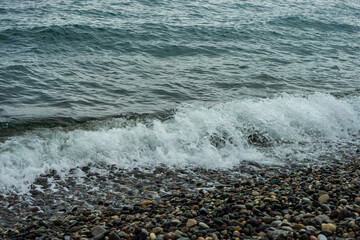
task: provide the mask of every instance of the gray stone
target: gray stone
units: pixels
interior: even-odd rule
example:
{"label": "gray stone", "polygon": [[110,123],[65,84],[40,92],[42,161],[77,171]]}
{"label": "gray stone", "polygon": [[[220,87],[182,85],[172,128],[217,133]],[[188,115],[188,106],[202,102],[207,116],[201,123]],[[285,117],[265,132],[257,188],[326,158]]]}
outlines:
{"label": "gray stone", "polygon": [[103,227],[99,226],[96,226],[92,228],[91,231],[91,232],[94,237],[98,235],[106,232],[107,230],[106,231]]}
{"label": "gray stone", "polygon": [[324,210],[325,211],[329,211],[330,213],[331,209],[327,204],[323,204],[322,207]]}
{"label": "gray stone", "polygon": [[242,204],[236,204],[238,205],[233,205],[232,208],[235,209],[246,209],[246,206]]}
{"label": "gray stone", "polygon": [[317,236],[318,240],[327,240],[327,237],[325,235],[321,234],[320,234]]}
{"label": "gray stone", "polygon": [[341,199],[340,198],[339,203],[342,204],[346,205],[348,203],[346,199]]}
{"label": "gray stone", "polygon": [[280,237],[286,238],[286,237],[289,233],[288,231],[280,230],[275,230],[273,231],[269,231],[266,236],[273,239],[282,238]]}
{"label": "gray stone", "polygon": [[101,240],[105,238],[105,235],[109,232],[107,231],[104,232],[99,234],[93,237],[93,240]]}
{"label": "gray stone", "polygon": [[279,220],[275,220],[277,221],[273,221],[271,224],[271,226],[276,228],[280,226],[282,222]]}
{"label": "gray stone", "polygon": [[320,220],[322,222],[329,222],[330,221],[330,217],[326,215],[322,214],[323,215],[319,215],[315,217],[316,220]]}
{"label": "gray stone", "polygon": [[330,198],[328,194],[325,194],[321,195],[318,199],[318,201],[322,204],[326,203],[329,199]]}
{"label": "gray stone", "polygon": [[232,226],[240,226],[241,224],[239,221],[235,220],[230,220],[229,225]]}
{"label": "gray stone", "polygon": [[123,231],[121,231],[118,233],[118,237],[119,235],[121,238],[125,238],[129,235]]}
{"label": "gray stone", "polygon": [[211,236],[212,240],[218,240],[218,236],[214,233],[212,233]]}
{"label": "gray stone", "polygon": [[186,236],[186,234],[178,230],[177,229],[174,233],[176,234],[178,238],[184,236]]}
{"label": "gray stone", "polygon": [[199,222],[199,226],[202,228],[206,229],[210,229],[210,227],[206,224],[202,222]]}
{"label": "gray stone", "polygon": [[121,239],[115,232],[111,232],[109,236],[109,240],[121,240]]}

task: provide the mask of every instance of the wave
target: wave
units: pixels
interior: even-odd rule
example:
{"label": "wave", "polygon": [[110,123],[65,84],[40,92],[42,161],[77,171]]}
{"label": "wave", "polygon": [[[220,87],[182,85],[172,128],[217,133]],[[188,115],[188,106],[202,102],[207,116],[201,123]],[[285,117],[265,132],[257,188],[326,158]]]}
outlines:
{"label": "wave", "polygon": [[160,166],[178,169],[198,168],[211,169],[231,169],[246,161],[262,164],[273,164],[306,163],[320,161],[322,155],[328,157],[344,152],[349,154],[359,148],[360,140],[360,99],[359,95],[342,98],[337,98],[331,95],[319,93],[307,96],[282,95],[276,98],[256,100],[252,99],[233,101],[212,106],[184,105],[173,114],[162,118],[147,116],[129,118],[125,117],[91,121],[81,127],[66,128],[62,127],[35,129],[16,136],[9,137],[0,144],[0,190],[5,191],[9,190],[26,191],[38,175],[54,170],[64,177],[73,168],[85,166],[115,166],[122,169],[153,169]]}
{"label": "wave", "polygon": [[277,26],[282,26],[293,27],[304,30],[311,29],[315,29],[320,32],[333,32],[354,33],[359,31],[360,27],[360,26],[352,24],[354,23],[352,22],[347,22],[341,23],[333,21],[329,19],[324,20],[310,19],[306,19],[300,16],[292,16],[288,17],[280,17],[272,19],[269,23],[274,25]]}
{"label": "wave", "polygon": [[[174,56],[203,55],[217,56],[224,51],[228,51],[217,43],[220,38],[222,43],[225,41],[224,36],[232,32],[232,37],[240,35],[232,29],[211,28],[202,26],[170,26],[163,24],[142,23],[142,24],[131,26],[124,26],[117,28],[113,26],[104,27],[83,25],[75,24],[62,26],[58,25],[24,28],[7,29],[0,32],[0,42],[5,46],[17,46],[26,47],[27,51],[38,53],[62,53],[67,52],[71,53],[75,51],[89,53],[93,51],[106,50],[116,51],[120,53],[130,54],[138,52],[158,57]],[[182,39],[184,38],[193,40],[192,44],[178,42],[177,39]],[[211,40],[209,43],[203,40]]]}

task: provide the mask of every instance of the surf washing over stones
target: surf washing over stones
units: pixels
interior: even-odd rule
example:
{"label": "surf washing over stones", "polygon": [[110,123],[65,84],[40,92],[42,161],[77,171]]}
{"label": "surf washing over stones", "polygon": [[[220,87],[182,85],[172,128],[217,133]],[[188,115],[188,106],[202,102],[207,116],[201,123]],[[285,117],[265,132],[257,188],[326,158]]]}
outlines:
{"label": "surf washing over stones", "polygon": [[[150,171],[158,167],[164,167],[174,169],[194,169],[198,168],[224,170],[240,166],[244,162],[278,165],[288,164],[303,165],[325,162],[328,158],[342,155],[338,153],[354,154],[360,146],[360,96],[356,95],[341,97],[318,93],[306,96],[284,94],[277,97],[258,100],[251,99],[232,101],[210,106],[200,105],[184,105],[177,109],[175,113],[162,120],[150,117],[126,118],[113,118],[92,121],[81,127],[73,129],[63,127],[36,129],[16,136],[12,136],[0,143],[0,188],[2,192],[13,191],[26,193],[36,178],[53,170],[62,177],[66,177],[71,169],[90,166],[93,171],[106,175],[107,166],[130,170]],[[80,180],[84,174],[78,169],[76,177]]]}

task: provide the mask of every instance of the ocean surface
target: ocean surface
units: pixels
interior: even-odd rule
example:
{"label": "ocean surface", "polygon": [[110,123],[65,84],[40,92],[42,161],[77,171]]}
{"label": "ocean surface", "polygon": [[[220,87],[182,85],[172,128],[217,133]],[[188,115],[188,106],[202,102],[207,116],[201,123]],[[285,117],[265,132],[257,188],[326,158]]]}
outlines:
{"label": "ocean surface", "polygon": [[175,169],[232,169],[247,163],[285,165],[290,164],[309,165],[357,153],[360,145],[360,1],[348,0],[228,0],[179,0],[175,1],[157,0],[1,0],[0,5],[0,191],[5,192],[27,192],[37,177],[55,170],[63,178],[74,168],[88,166],[105,175],[108,168],[151,170],[156,167]]}

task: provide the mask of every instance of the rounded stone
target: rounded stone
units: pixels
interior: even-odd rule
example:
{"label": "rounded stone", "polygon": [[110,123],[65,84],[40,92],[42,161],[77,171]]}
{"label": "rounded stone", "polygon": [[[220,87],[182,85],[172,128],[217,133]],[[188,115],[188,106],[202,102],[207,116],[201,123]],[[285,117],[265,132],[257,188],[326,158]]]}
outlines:
{"label": "rounded stone", "polygon": [[325,231],[332,232],[336,231],[336,226],[334,224],[328,223],[329,224],[323,223],[322,226],[322,230]]}
{"label": "rounded stone", "polygon": [[197,221],[194,219],[188,219],[187,224],[186,222],[186,227],[190,228],[196,226],[197,225]]}
{"label": "rounded stone", "polygon": [[330,198],[328,194],[325,194],[321,195],[318,199],[318,201],[322,204],[326,203]]}

